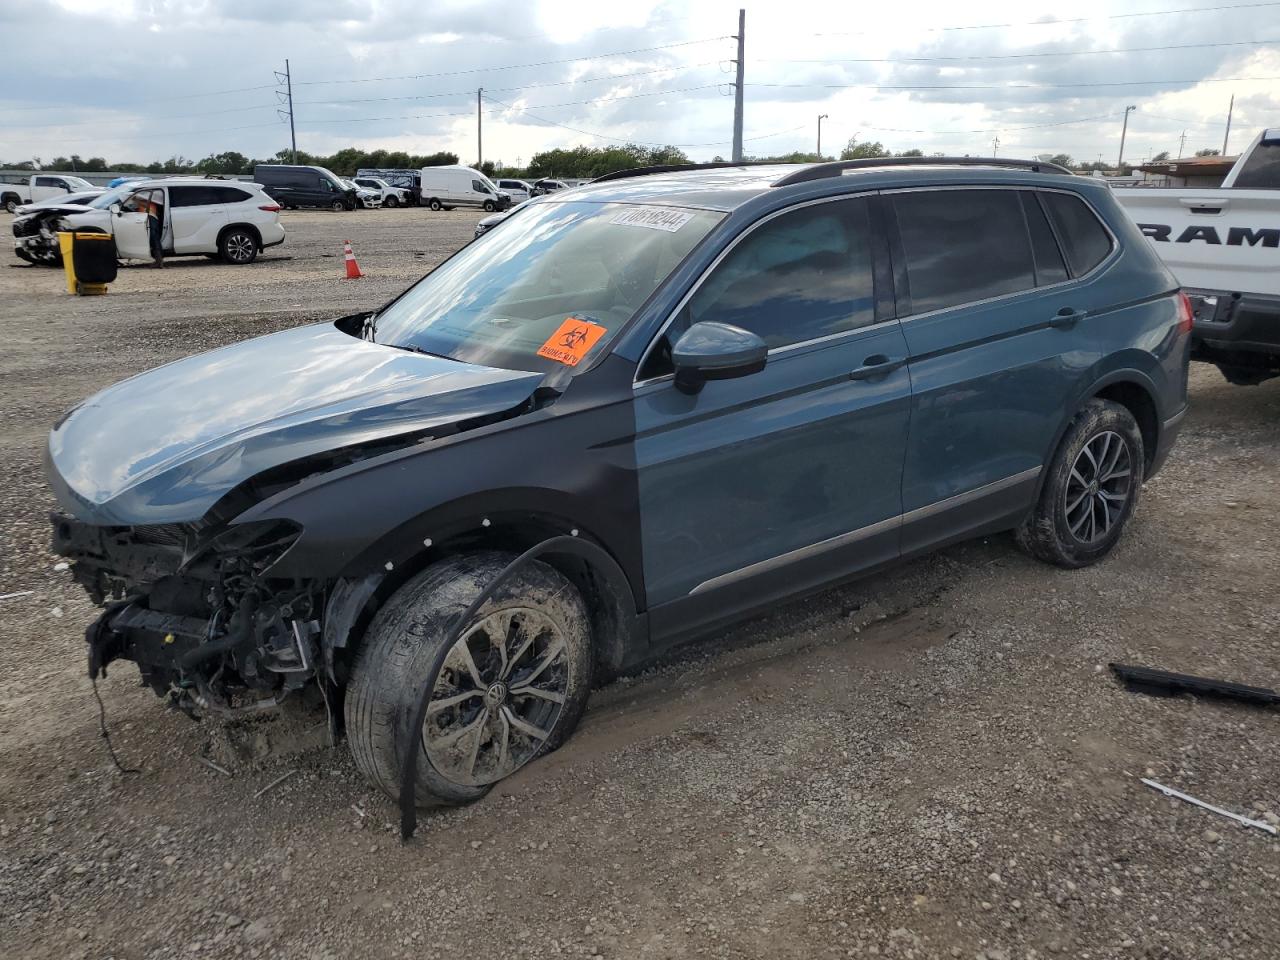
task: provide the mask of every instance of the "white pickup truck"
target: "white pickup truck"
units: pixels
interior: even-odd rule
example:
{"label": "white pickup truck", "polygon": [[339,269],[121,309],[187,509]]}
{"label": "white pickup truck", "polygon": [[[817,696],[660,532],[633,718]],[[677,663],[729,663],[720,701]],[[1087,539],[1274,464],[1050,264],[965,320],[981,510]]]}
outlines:
{"label": "white pickup truck", "polygon": [[1280,375],[1280,127],[1261,132],[1232,167],[1221,188],[1166,188],[1134,187],[1114,188],[1114,194],[1189,294],[1195,311],[1192,358],[1216,364],[1229,382],[1250,385]]}
{"label": "white pickup truck", "polygon": [[14,213],[19,206],[76,193],[92,191],[96,189],[93,184],[79,177],[61,174],[55,175],[35,174],[17,183],[0,183],[0,204],[10,213]]}

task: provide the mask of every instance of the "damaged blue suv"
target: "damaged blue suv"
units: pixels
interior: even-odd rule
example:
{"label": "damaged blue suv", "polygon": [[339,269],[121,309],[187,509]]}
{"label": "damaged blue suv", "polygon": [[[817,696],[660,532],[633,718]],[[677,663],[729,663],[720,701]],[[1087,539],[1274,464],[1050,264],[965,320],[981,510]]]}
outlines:
{"label": "damaged blue suv", "polygon": [[[65,416],[50,433],[47,470],[62,511],[53,518],[54,546],[104,613],[88,630],[91,675],[118,659],[132,660],[155,692],[196,717],[259,709],[317,689],[344,700],[345,730],[361,772],[394,798],[404,778],[422,803],[464,803],[569,736],[594,683],[671,645],[777,603],[962,539],[1009,529],[1032,556],[1076,568],[1105,557],[1135,509],[1141,485],[1166,459],[1185,411],[1191,314],[1185,296],[1103,184],[1047,164],[1004,160],[932,159],[640,169],[529,202],[380,310],[262,337],[167,365],[104,390]],[[492,586],[515,556],[550,538],[568,538],[579,548],[529,561]]]}

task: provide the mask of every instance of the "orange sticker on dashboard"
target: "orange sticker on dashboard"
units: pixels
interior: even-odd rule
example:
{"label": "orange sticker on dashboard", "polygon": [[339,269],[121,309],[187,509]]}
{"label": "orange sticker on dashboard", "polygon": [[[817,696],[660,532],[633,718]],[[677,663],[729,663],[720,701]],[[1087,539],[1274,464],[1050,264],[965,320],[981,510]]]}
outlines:
{"label": "orange sticker on dashboard", "polygon": [[575,317],[568,317],[554,334],[537,351],[538,356],[554,360],[569,366],[576,366],[607,331],[603,326]]}

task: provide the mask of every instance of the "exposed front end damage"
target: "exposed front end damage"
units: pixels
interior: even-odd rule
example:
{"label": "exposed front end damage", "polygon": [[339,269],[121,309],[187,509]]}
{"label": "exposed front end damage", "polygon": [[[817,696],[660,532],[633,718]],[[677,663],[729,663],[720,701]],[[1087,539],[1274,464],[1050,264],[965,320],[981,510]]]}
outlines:
{"label": "exposed front end damage", "polygon": [[18,258],[35,265],[58,266],[62,261],[57,235],[64,212],[57,210],[41,210],[17,218],[11,223],[14,239],[14,252]]}
{"label": "exposed front end damage", "polygon": [[53,516],[53,549],[71,560],[75,578],[105,611],[87,632],[90,675],[97,676],[115,659],[136,662],[145,685],[191,716],[240,713],[274,707],[310,682],[332,676],[332,663],[320,651],[320,621],[325,593],[321,584],[271,578],[270,569],[298,538],[299,528],[285,523],[247,524],[212,533],[184,524],[144,527],[93,527],[63,515]]}

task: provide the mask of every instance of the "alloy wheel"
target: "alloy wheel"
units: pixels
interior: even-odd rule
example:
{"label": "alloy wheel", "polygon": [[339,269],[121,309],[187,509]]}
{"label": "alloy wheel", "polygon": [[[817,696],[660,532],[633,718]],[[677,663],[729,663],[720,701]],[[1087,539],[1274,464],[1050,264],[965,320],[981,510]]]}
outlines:
{"label": "alloy wheel", "polygon": [[230,235],[226,238],[225,244],[228,258],[235,263],[246,263],[252,259],[256,245],[252,237],[244,233],[237,232]]}
{"label": "alloy wheel", "polygon": [[505,778],[537,755],[557,726],[568,691],[569,666],[566,640],[558,625],[539,610],[521,607],[496,611],[474,625],[448,652],[437,675],[422,732],[422,742],[432,766],[444,777],[460,785],[482,786]]}
{"label": "alloy wheel", "polygon": [[1105,431],[1091,438],[1079,452],[1069,474],[1064,495],[1064,510],[1068,528],[1075,539],[1083,543],[1093,543],[1106,537],[1117,523],[1130,497],[1132,484],[1132,463],[1129,445],[1121,435],[1112,431]]}

